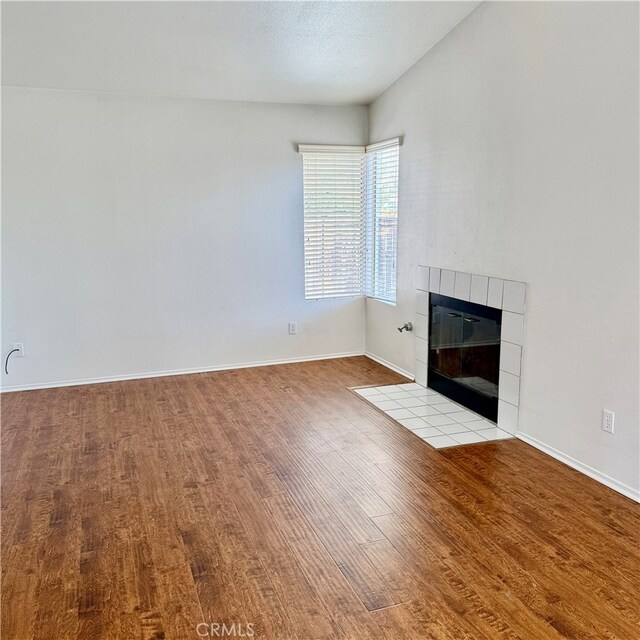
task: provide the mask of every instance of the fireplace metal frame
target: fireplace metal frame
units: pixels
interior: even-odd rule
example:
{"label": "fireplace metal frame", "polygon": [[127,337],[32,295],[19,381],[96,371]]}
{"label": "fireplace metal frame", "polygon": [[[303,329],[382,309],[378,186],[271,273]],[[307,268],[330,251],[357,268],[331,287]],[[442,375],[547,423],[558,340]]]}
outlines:
{"label": "fireplace metal frame", "polygon": [[[496,424],[498,420],[498,395],[494,398],[483,394],[471,388],[441,374],[433,368],[431,363],[432,355],[430,347],[428,353],[428,365],[427,386],[479,414]],[[430,292],[429,297],[428,333],[429,337],[429,347],[432,343],[433,329],[432,325],[433,319],[432,310],[434,306],[445,306],[453,310],[465,312],[498,322],[502,331],[502,310]],[[497,346],[499,363],[500,349],[500,339]]]}

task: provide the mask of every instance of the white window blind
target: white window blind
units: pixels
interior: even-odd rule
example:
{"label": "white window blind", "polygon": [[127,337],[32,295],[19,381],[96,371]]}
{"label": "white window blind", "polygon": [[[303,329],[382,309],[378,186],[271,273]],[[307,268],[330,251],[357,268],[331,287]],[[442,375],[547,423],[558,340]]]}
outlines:
{"label": "white window blind", "polygon": [[365,240],[364,197],[365,158],[364,147],[331,147],[311,145],[299,145],[299,150],[303,154],[305,295],[306,299],[332,298],[362,295],[364,291],[364,244]]}
{"label": "white window blind", "polygon": [[367,296],[394,303],[396,301],[397,246],[398,196],[399,150],[399,139],[395,139],[366,147],[366,280],[365,291]]}
{"label": "white window blind", "polygon": [[299,145],[299,151],[303,154],[305,299],[331,298],[363,295],[394,303],[396,299],[399,137],[365,147],[314,145]]}

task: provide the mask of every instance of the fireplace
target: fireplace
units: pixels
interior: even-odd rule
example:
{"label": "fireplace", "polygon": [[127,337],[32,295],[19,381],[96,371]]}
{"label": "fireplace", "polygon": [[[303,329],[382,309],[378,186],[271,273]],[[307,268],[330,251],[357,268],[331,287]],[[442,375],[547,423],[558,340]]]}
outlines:
{"label": "fireplace", "polygon": [[494,422],[498,420],[498,386],[500,371],[500,357],[502,310],[435,293],[430,293],[429,308],[428,386],[464,406]]}

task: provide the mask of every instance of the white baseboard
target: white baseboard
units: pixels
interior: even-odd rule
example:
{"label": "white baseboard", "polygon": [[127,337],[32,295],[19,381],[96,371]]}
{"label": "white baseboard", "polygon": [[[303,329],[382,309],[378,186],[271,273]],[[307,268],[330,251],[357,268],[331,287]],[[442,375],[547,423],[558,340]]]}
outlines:
{"label": "white baseboard", "polygon": [[203,373],[284,364],[351,357],[366,355],[361,351],[356,351],[310,356],[303,356],[295,358],[238,363],[195,368],[159,371],[80,379],[23,385],[4,386],[0,391],[2,393],[84,385],[95,384],[151,378]]}
{"label": "white baseboard", "polygon": [[411,373],[398,367],[384,359],[370,352],[365,351],[364,355],[369,358],[380,364],[405,377],[411,380],[415,380],[415,376]]}
{"label": "white baseboard", "polygon": [[518,432],[516,437],[539,450],[610,488],[635,501],[640,503],[640,491],[626,485],[608,476],[562,452],[528,435]]}

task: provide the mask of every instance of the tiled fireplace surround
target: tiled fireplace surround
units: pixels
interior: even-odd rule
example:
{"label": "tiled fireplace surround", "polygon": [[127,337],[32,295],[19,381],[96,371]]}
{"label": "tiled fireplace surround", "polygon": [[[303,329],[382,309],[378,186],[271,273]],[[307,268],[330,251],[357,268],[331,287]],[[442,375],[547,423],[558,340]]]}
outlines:
{"label": "tiled fireplace surround", "polygon": [[520,399],[520,384],[524,321],[525,297],[526,287],[525,283],[426,266],[418,266],[417,279],[418,283],[416,307],[417,312],[415,325],[416,383],[427,387],[429,307],[429,296],[430,292],[503,310],[501,331],[498,416],[498,427],[514,435],[518,428],[518,418]]}

